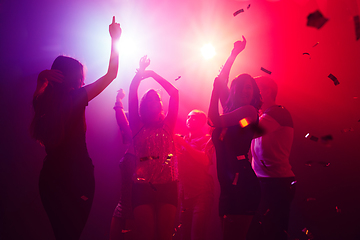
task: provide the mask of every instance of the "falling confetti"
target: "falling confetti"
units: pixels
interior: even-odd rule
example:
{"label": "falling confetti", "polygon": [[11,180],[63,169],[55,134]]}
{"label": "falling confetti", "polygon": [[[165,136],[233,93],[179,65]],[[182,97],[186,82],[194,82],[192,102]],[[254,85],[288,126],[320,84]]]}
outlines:
{"label": "falling confetti", "polygon": [[310,135],[310,133],[307,133],[305,136],[305,138],[309,138],[311,140],[317,142],[319,138],[315,136]]}
{"label": "falling confetti", "polygon": [[247,7],[247,9],[249,9],[251,5],[250,3]]}
{"label": "falling confetti", "polygon": [[266,216],[270,211],[270,209],[267,209],[263,215],[264,216]]}
{"label": "falling confetti", "polygon": [[349,132],[354,132],[355,131],[354,128],[350,127],[351,128],[347,128],[342,130],[344,133]]}
{"label": "falling confetti", "polygon": [[314,238],[312,234],[311,234],[307,228],[305,228],[301,231],[303,232],[307,235],[308,239],[313,239]]}
{"label": "falling confetti", "polygon": [[246,158],[246,156],[244,155],[239,155],[241,156],[237,156],[237,160],[245,160]]}
{"label": "falling confetti", "polygon": [[176,81],[180,79],[181,77],[182,76],[178,76],[175,80]]}
{"label": "falling confetti", "polygon": [[145,181],[145,178],[137,178],[137,181]]}
{"label": "falling confetti", "polygon": [[329,78],[334,82],[335,86],[339,84],[339,82],[336,77],[332,74],[330,73],[328,77]]}
{"label": "falling confetti", "polygon": [[242,127],[244,128],[245,127],[249,125],[249,124],[246,118],[244,118],[240,120],[239,123],[241,126]]}
{"label": "falling confetti", "polygon": [[261,66],[261,70],[264,71],[264,72],[269,74],[270,76],[272,72],[262,67]]}
{"label": "falling confetti", "polygon": [[336,211],[337,213],[341,213],[341,209],[337,207],[339,206],[336,206],[336,207]]}
{"label": "falling confetti", "polygon": [[309,56],[309,60],[310,58],[311,60],[310,53],[304,52],[303,55],[308,55]]}
{"label": "falling confetti", "polygon": [[305,164],[306,166],[311,167],[313,162],[314,161],[307,161]]}
{"label": "falling confetti", "polygon": [[308,202],[312,201],[316,201],[316,198],[315,198],[309,197],[311,198],[307,198],[306,201]]}
{"label": "falling confetti", "polygon": [[236,173],[235,176],[235,177],[232,184],[235,185],[237,185],[239,174],[240,173]]}
{"label": "falling confetti", "polygon": [[318,10],[314,12],[309,14],[307,18],[307,26],[312,27],[316,27],[314,28],[320,29],[328,20],[329,19],[325,18],[319,10]]}
{"label": "falling confetti", "polygon": [[89,199],[87,197],[83,195],[82,197],[81,195],[81,199],[85,201]]}
{"label": "falling confetti", "polygon": [[320,42],[316,42],[312,47],[316,47],[319,43]]}
{"label": "falling confetti", "polygon": [[319,164],[325,167],[326,167],[330,166],[330,162],[318,162]]}
{"label": "falling confetti", "polygon": [[122,229],[121,233],[123,234],[127,233],[132,231],[130,230],[128,230]]}
{"label": "falling confetti", "polygon": [[233,14],[234,17],[243,12],[244,12],[244,9],[240,9],[235,12]]}
{"label": "falling confetti", "polygon": [[322,136],[320,139],[321,139],[321,143],[329,147],[330,147],[331,143],[331,142],[333,139],[332,135],[329,134],[329,135]]}

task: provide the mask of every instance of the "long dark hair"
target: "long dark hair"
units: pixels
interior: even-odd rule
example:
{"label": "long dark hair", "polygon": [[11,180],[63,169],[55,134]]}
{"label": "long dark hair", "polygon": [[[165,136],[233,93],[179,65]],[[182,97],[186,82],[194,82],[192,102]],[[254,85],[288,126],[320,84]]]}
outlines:
{"label": "long dark hair", "polygon": [[68,105],[66,98],[67,93],[73,89],[78,89],[83,85],[84,81],[83,65],[78,60],[64,56],[58,56],[54,61],[51,68],[53,70],[60,70],[64,77],[62,83],[52,82],[48,82],[44,91],[39,94],[34,94],[33,100],[34,116],[30,127],[30,131],[33,138],[40,142],[40,144],[49,147],[56,147],[62,142],[65,132],[65,124],[67,120],[68,114],[71,109],[71,101]]}
{"label": "long dark hair", "polygon": [[260,92],[260,91],[253,77],[252,77],[248,74],[243,74],[239,75],[234,79],[233,80],[230,87],[230,93],[224,108],[224,113],[230,112],[240,107],[241,107],[235,99],[235,98],[239,97],[238,96],[235,90],[240,86],[242,88],[244,87],[246,80],[250,80],[251,83],[253,88],[253,98],[250,103],[250,105],[254,106],[258,111],[261,107],[262,103]]}
{"label": "long dark hair", "polygon": [[[161,105],[162,105],[161,98],[157,91],[153,89],[150,89],[144,94],[140,101],[139,113],[143,123],[146,123],[147,121],[147,117],[149,113],[147,108],[148,100],[150,94],[156,94],[157,97],[158,95],[158,99]],[[163,107],[161,107],[160,115],[160,119],[158,120],[163,120],[165,117]]]}

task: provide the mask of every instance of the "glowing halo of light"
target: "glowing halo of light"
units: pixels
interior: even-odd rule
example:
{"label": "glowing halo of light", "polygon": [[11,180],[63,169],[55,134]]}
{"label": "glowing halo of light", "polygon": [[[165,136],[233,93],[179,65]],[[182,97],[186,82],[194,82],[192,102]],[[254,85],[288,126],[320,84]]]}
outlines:
{"label": "glowing halo of light", "polygon": [[213,58],[216,54],[216,53],[215,49],[211,43],[207,43],[209,44],[205,44],[201,49],[201,52],[204,58],[208,60],[209,59]]}

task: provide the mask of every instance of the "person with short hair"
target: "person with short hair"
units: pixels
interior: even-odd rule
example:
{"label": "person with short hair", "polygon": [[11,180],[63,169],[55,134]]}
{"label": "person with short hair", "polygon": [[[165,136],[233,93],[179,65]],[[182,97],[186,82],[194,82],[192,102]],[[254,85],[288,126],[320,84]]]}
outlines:
{"label": "person with short hair", "polygon": [[260,112],[259,126],[263,133],[252,140],[251,150],[252,156],[252,166],[259,180],[261,188],[261,200],[257,214],[252,223],[248,239],[284,240],[289,238],[287,233],[291,202],[295,194],[295,176],[290,165],[289,158],[294,136],[294,129],[291,115],[287,109],[280,105],[276,104],[276,99],[278,88],[276,83],[273,79],[263,76],[255,78],[261,94],[263,103]]}
{"label": "person with short hair", "polygon": [[212,206],[214,198],[214,185],[212,176],[209,173],[209,167],[212,163],[212,156],[214,151],[210,135],[204,133],[203,128],[205,126],[207,119],[206,115],[203,111],[195,109],[190,112],[187,117],[186,124],[188,132],[185,136],[175,135],[175,142],[179,144],[178,159],[180,195],[179,196],[181,206],[180,215],[180,222],[181,226],[176,234],[180,234],[180,239],[185,240],[205,240]]}

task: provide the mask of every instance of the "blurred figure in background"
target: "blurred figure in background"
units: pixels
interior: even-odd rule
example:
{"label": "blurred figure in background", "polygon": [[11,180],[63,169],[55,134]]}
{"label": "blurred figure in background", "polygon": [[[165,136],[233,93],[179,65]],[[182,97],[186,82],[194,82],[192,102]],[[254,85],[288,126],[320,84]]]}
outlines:
{"label": "blurred figure in background", "polygon": [[179,135],[175,135],[175,142],[180,145],[180,150],[178,155],[180,199],[181,208],[180,217],[181,226],[178,233],[182,240],[205,240],[214,199],[214,185],[212,176],[209,173],[209,167],[212,163],[212,155],[214,151],[209,134],[205,134],[203,131],[207,118],[205,112],[198,110],[193,110],[187,115],[186,125],[189,133],[183,137]]}
{"label": "blurred figure in background", "polygon": [[278,88],[274,80],[268,77],[263,76],[255,78],[260,90],[263,102],[259,123],[259,127],[263,130],[263,135],[253,139],[251,148],[252,158],[252,166],[260,182],[261,188],[261,200],[258,212],[253,220],[248,237],[248,239],[284,240],[288,239],[288,223],[291,203],[295,194],[295,176],[292,170],[289,162],[289,158],[293,140],[294,132],[292,117],[289,112],[285,107],[276,104],[276,99]]}
{"label": "blurred figure in background", "polygon": [[121,240],[128,239],[126,240],[134,239],[133,226],[133,211],[131,203],[132,187],[132,178],[135,170],[135,166],[136,158],[131,147],[132,139],[132,135],[127,117],[125,113],[123,105],[122,100],[125,96],[125,93],[123,89],[120,89],[117,94],[114,108],[117,122],[121,133],[122,139],[122,143],[127,146],[127,149],[124,156],[121,159],[119,163],[121,181],[120,194],[120,199],[114,211],[111,223],[110,234],[110,240]]}

